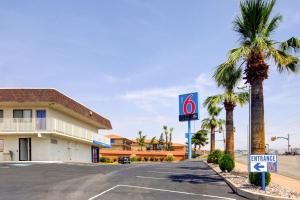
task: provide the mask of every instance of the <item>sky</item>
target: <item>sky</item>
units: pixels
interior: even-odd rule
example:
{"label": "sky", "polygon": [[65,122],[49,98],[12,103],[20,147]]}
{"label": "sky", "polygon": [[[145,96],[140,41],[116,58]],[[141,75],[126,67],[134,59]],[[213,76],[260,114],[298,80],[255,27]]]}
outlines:
{"label": "sky", "polygon": [[[187,122],[178,122],[178,94],[198,91],[200,103],[209,95],[222,93],[222,89],[217,88],[211,76],[217,65],[225,61],[228,50],[238,46],[238,35],[232,30],[232,22],[235,16],[239,14],[239,0],[209,0],[204,1],[194,0],[185,1],[177,0],[92,0],[86,1],[72,0],[18,1],[0,1],[0,63],[1,79],[0,88],[54,88],[82,103],[110,120],[113,126],[113,130],[101,130],[102,134],[111,133],[119,134],[129,138],[135,138],[140,129],[148,138],[160,136],[163,125],[174,128],[173,141],[185,143],[185,132],[187,132]],[[270,61],[269,77],[264,83],[266,143],[276,149],[286,149],[288,143],[284,140],[270,141],[270,136],[284,136],[291,133],[291,146],[300,148],[300,74],[279,73]],[[277,1],[274,14],[281,13],[284,17],[278,30],[273,35],[274,40],[283,41],[293,36],[300,38],[300,1],[296,0]],[[247,149],[248,104],[242,108],[236,107],[234,114],[234,121],[236,129],[235,142],[236,149]],[[200,120],[192,122],[192,132],[200,130],[201,120],[207,116],[206,109],[200,106]],[[223,149],[222,134],[217,134],[217,147]],[[220,117],[225,117],[224,110]]]}

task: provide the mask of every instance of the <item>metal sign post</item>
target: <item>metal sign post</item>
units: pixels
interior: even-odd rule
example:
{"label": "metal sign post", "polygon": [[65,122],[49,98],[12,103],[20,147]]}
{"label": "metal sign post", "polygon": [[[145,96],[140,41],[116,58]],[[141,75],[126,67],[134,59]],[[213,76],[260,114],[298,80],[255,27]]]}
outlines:
{"label": "metal sign post", "polygon": [[191,93],[187,94],[179,95],[179,121],[188,121],[188,131],[187,135],[188,143],[188,157],[189,161],[192,157],[192,152],[191,135],[191,120],[198,120],[198,93]]}
{"label": "metal sign post", "polygon": [[250,155],[250,161],[249,159],[250,166],[250,170],[251,172],[255,172],[262,173],[261,175],[262,179],[262,190],[265,191],[266,191],[266,185],[265,180],[266,176],[266,172],[277,172],[277,155]]}

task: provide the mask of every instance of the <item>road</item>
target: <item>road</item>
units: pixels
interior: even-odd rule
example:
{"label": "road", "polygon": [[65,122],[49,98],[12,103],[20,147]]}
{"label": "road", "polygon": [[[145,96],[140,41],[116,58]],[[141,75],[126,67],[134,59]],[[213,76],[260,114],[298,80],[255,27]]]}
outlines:
{"label": "road", "polygon": [[[293,156],[291,155],[288,156],[284,155],[279,155],[278,158],[278,174],[282,175],[298,180],[300,180],[300,155]],[[236,155],[235,160],[240,163],[248,165],[247,164],[247,156]]]}
{"label": "road", "polygon": [[186,199],[191,200],[208,199],[244,199],[234,194],[224,181],[201,161],[196,161],[192,162],[169,163],[151,164],[112,165],[64,164],[17,164],[0,164],[0,199],[11,200],[25,199],[28,200],[47,199],[52,200],[60,199],[89,200],[112,200],[116,199],[125,200],[182,200]]}

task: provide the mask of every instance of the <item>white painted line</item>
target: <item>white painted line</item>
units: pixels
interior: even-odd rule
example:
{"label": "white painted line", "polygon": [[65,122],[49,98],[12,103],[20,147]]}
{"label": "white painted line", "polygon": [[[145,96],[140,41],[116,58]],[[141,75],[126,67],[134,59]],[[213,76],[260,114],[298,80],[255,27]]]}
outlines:
{"label": "white painted line", "polygon": [[4,167],[0,167],[0,168],[5,169],[6,169],[11,167],[5,166]]}
{"label": "white painted line", "polygon": [[146,187],[137,186],[129,185],[119,185],[117,186],[124,187],[135,188],[142,189],[158,191],[174,193],[190,195],[199,196],[201,196],[215,198],[229,200],[236,200],[232,198],[231,198],[216,196],[203,194],[199,194],[186,192],[177,191],[162,189]]}
{"label": "white painted line", "polygon": [[113,187],[104,191],[103,192],[96,195],[88,199],[88,200],[92,200],[95,199],[100,196],[120,186],[118,185],[117,185]]}
{"label": "white painted line", "polygon": [[181,181],[189,181],[201,183],[214,184],[220,185],[224,185],[227,183],[223,182],[207,182],[203,181],[200,179],[191,179],[187,178],[187,179],[174,178],[170,178],[154,177],[140,176],[136,176],[136,178],[150,179],[163,180]]}

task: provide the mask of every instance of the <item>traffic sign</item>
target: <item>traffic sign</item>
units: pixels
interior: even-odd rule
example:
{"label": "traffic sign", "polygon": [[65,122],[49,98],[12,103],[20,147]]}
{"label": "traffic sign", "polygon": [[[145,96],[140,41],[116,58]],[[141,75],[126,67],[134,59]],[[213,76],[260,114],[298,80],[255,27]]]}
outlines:
{"label": "traffic sign", "polygon": [[250,155],[250,172],[277,172],[277,155]]}
{"label": "traffic sign", "polygon": [[196,93],[191,93],[187,94],[179,95],[179,121],[185,121],[194,120],[198,120],[198,93],[194,92]]}

